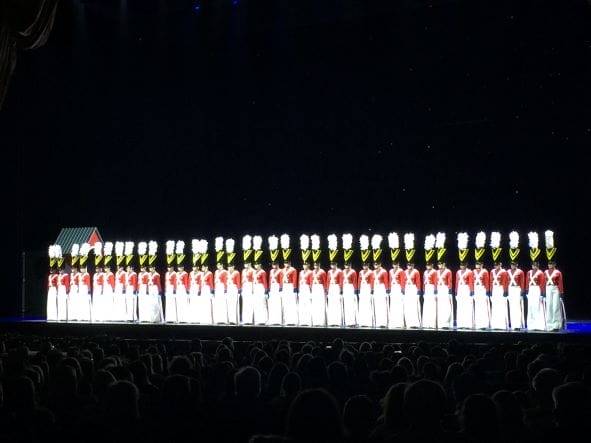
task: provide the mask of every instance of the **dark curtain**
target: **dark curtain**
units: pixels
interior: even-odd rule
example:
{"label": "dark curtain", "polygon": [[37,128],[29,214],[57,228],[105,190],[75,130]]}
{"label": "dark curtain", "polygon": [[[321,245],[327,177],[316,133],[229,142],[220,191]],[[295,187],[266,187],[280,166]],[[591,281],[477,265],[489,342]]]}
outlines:
{"label": "dark curtain", "polygon": [[0,0],[0,111],[7,92],[10,79],[16,65],[16,55],[19,48],[24,50],[38,48],[46,43],[53,25],[56,11],[59,0]]}

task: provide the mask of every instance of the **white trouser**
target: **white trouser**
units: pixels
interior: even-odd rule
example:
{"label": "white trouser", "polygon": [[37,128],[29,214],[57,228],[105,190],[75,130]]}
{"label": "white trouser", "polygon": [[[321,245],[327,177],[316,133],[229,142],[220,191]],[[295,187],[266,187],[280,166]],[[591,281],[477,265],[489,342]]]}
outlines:
{"label": "white trouser", "polygon": [[437,290],[437,318],[438,328],[453,328],[453,303],[451,294],[449,289],[447,285],[438,285]]}
{"label": "white trouser", "polygon": [[292,283],[284,283],[283,288],[282,294],[283,314],[284,325],[291,325],[295,326],[298,325],[298,317],[297,296]]}
{"label": "white trouser", "polygon": [[215,285],[213,303],[213,317],[214,323],[219,324],[228,324],[228,316],[226,300],[226,291],[224,283],[219,283]]}
{"label": "white trouser", "polygon": [[470,287],[466,284],[460,284],[458,287],[458,291],[456,295],[456,324],[457,328],[473,328],[474,324],[473,320],[474,314],[474,305],[473,300],[470,294]]}
{"label": "white trouser", "polygon": [[253,282],[244,282],[243,285],[241,294],[242,302],[242,311],[241,322],[244,324],[254,324],[254,317]]}
{"label": "white trouser", "polygon": [[425,284],[425,290],[423,296],[422,323],[423,328],[437,328],[437,302],[435,292],[435,285],[430,283]]}
{"label": "white trouser", "polygon": [[178,322],[178,314],[177,310],[176,297],[174,293],[172,288],[168,288],[165,293],[165,322],[176,323]]}
{"label": "white trouser", "polygon": [[189,300],[189,296],[184,285],[178,285],[175,296],[176,298],[177,318],[178,322],[187,323],[191,322],[190,309]]}
{"label": "white trouser", "polygon": [[344,320],[344,324],[347,326],[355,326],[357,323],[357,308],[358,310],[357,296],[355,293],[354,286],[351,284],[344,284],[343,289]]}
{"label": "white trouser", "polygon": [[374,311],[375,327],[388,327],[388,296],[384,283],[374,285],[374,290],[373,299],[374,307]]}
{"label": "white trouser", "polygon": [[312,311],[311,290],[308,284],[304,285],[301,285],[299,289],[298,300],[298,315],[299,325],[304,326],[312,326]]}
{"label": "white trouser", "polygon": [[370,284],[362,283],[360,287],[359,296],[359,305],[358,322],[359,326],[366,327],[372,327],[374,319],[373,296],[371,293],[371,289]]}
{"label": "white trouser", "polygon": [[486,293],[486,288],[482,285],[475,285],[474,290],[474,320],[475,328],[480,329],[488,329],[490,326],[490,302],[489,298]]}
{"label": "white trouser", "polygon": [[546,326],[544,302],[539,285],[530,285],[528,289],[527,299],[528,303],[527,314],[527,330],[545,330]]}
{"label": "white trouser", "polygon": [[282,302],[281,298],[282,294],[278,283],[272,283],[270,287],[269,292],[267,303],[268,311],[268,319],[267,324],[272,325],[282,325]]}
{"label": "white trouser", "polygon": [[547,330],[560,329],[564,328],[564,316],[562,300],[560,299],[559,288],[555,285],[546,285],[546,324]]}
{"label": "white trouser", "polygon": [[79,321],[90,322],[92,317],[92,304],[91,297],[89,291],[89,287],[82,283],[79,287],[78,298],[79,296],[79,306],[78,319]]}
{"label": "white trouser", "polygon": [[389,318],[389,328],[405,328],[404,309],[404,295],[401,288],[400,284],[397,283],[392,285],[390,295]]}
{"label": "white trouser", "polygon": [[254,324],[266,324],[268,319],[267,303],[264,284],[259,283],[255,283],[253,287],[253,295],[254,317]]}
{"label": "white trouser", "polygon": [[323,285],[319,284],[312,284],[312,322],[313,326],[326,326],[326,297]]}
{"label": "white trouser", "polygon": [[68,321],[68,295],[66,291],[66,286],[58,286],[57,293],[57,320],[62,321]]}
{"label": "white trouser", "polygon": [[226,295],[226,307],[229,324],[238,324],[239,319],[238,306],[238,289],[235,284],[228,284],[228,289]]}
{"label": "white trouser", "polygon": [[507,300],[504,296],[504,291],[502,285],[493,285],[491,297],[491,329],[507,329],[508,327]]}
{"label": "white trouser", "polygon": [[510,321],[511,329],[521,329],[524,327],[523,322],[524,319],[521,292],[521,286],[510,286],[508,292],[509,316]]}
{"label": "white trouser", "polygon": [[405,289],[404,300],[404,312],[405,322],[407,327],[421,327],[420,304],[417,287],[413,284],[407,284]]}
{"label": "white trouser", "polygon": [[48,289],[47,298],[47,321],[55,321],[58,319],[57,296],[57,288],[52,286]]}
{"label": "white trouser", "polygon": [[342,326],[342,297],[340,291],[340,287],[337,283],[329,286],[327,297],[327,306],[326,310],[327,324],[329,326]]}

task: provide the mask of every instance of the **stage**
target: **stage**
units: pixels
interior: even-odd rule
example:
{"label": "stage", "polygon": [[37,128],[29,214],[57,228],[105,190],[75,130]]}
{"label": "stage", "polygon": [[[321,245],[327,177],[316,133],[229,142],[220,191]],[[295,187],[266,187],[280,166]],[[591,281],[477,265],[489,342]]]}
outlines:
{"label": "stage", "polygon": [[311,340],[324,342],[339,338],[349,342],[372,341],[386,343],[415,343],[421,341],[440,343],[445,343],[452,339],[468,343],[498,343],[515,342],[546,343],[550,342],[573,343],[591,343],[591,320],[570,321],[565,332],[522,331],[455,330],[358,328],[322,327],[298,327],[276,326],[165,324],[109,322],[100,323],[48,322],[43,319],[35,319],[1,318],[0,323],[0,334],[13,333],[46,337],[89,337],[109,335],[113,337],[135,339],[186,340],[200,339],[205,340],[217,340],[228,336],[238,341],[267,340],[286,340],[304,342]]}

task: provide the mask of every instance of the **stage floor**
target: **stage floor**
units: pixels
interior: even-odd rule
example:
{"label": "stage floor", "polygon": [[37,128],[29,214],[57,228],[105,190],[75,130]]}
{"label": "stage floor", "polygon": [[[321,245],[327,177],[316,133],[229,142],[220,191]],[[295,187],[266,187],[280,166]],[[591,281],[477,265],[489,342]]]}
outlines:
{"label": "stage floor", "polygon": [[403,329],[320,327],[257,326],[247,325],[210,325],[133,323],[115,322],[93,323],[71,322],[48,322],[43,319],[34,319],[0,318],[0,333],[18,333],[50,337],[72,336],[83,337],[106,335],[124,338],[147,339],[195,339],[214,340],[230,337],[236,340],[260,340],[281,339],[299,341],[327,341],[338,338],[348,341],[368,341],[402,343],[425,341],[443,343],[453,339],[464,342],[484,343],[499,342],[544,342],[591,343],[591,320],[568,321],[567,330],[558,332],[529,331],[451,330],[412,329]]}

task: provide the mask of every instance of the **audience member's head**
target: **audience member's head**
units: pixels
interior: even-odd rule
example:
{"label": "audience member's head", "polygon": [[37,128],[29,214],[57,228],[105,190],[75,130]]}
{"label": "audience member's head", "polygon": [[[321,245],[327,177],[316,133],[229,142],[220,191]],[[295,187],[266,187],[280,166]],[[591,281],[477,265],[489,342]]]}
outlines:
{"label": "audience member's head", "polygon": [[335,398],[324,389],[309,389],[301,392],[296,396],[289,409],[287,419],[286,435],[298,442],[339,442],[343,441],[345,434],[342,418]]}

